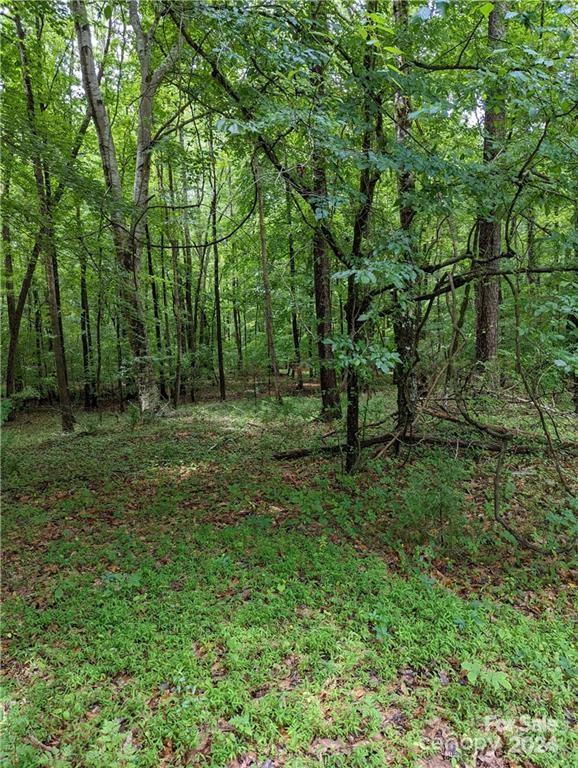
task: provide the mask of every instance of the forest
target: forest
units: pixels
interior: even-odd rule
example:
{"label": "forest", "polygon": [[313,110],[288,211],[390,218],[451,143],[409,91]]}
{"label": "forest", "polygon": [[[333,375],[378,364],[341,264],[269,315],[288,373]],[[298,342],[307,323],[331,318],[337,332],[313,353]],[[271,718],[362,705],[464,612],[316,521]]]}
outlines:
{"label": "forest", "polygon": [[572,0],[5,0],[0,7],[2,325],[1,329],[2,547],[3,560],[1,760],[18,768],[165,768],[190,765],[217,768],[570,768],[578,752],[576,601],[578,522],[578,5]]}

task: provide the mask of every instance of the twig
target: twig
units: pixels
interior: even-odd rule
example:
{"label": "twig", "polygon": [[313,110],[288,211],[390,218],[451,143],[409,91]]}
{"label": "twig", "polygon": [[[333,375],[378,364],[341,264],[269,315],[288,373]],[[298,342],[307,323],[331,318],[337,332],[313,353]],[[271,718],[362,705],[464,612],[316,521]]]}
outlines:
{"label": "twig", "polygon": [[577,539],[573,539],[568,546],[558,549],[555,548],[547,549],[531,542],[513,528],[507,522],[500,514],[501,494],[501,473],[508,445],[507,440],[503,440],[497,460],[494,478],[494,499],[493,508],[495,521],[499,524],[523,547],[542,555],[549,556],[553,554],[563,554],[574,548]]}

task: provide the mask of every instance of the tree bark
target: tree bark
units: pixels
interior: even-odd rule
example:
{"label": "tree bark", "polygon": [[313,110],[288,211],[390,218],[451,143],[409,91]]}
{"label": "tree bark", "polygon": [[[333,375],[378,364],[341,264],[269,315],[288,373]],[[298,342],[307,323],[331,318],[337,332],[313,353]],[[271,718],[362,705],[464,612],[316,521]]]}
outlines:
{"label": "tree bark", "polygon": [[[38,151],[34,151],[31,156],[41,223],[39,247],[44,259],[54,356],[59,397],[62,428],[64,432],[73,432],[75,420],[73,414],[67,380],[66,364],[56,274],[57,259],[54,238],[54,227],[48,176],[44,171],[42,158]],[[36,120],[36,109],[27,52],[25,46],[25,34],[20,17],[16,15],[14,19],[17,33],[23,85],[30,131],[40,145],[40,140]]]}
{"label": "tree bark", "polygon": [[81,305],[80,320],[80,329],[83,365],[83,385],[85,410],[91,410],[96,408],[96,385],[93,364],[92,337],[90,319],[90,310],[87,285],[87,259],[82,231],[80,205],[77,205],[76,212],[79,253],[80,277],[80,301]]}
{"label": "tree bark", "polygon": [[[233,318],[237,356],[237,367],[240,372],[243,368],[243,345],[241,321],[241,315],[239,305],[239,280],[234,276],[232,285],[233,293]],[[237,262],[235,257],[236,253],[235,243],[232,244],[233,257],[233,261],[236,267]]]}
{"label": "tree bark", "polygon": [[[347,472],[353,472],[357,466],[361,448],[359,432],[359,392],[360,384],[359,369],[355,358],[364,322],[362,318],[368,307],[369,297],[357,281],[354,274],[348,277],[348,286],[346,308],[347,331],[350,343],[350,353],[354,359],[348,365],[346,370],[347,378],[346,448],[345,467]],[[371,85],[366,79],[364,83],[363,114],[364,130],[361,145],[361,149],[368,162],[359,174],[359,197],[360,203],[355,216],[351,252],[351,261],[354,266],[359,266],[362,259],[363,244],[368,235],[375,191],[380,175],[379,171],[371,167],[369,156],[374,135],[381,134],[381,113],[375,97],[370,91]],[[366,44],[362,68],[367,75],[375,68],[375,55],[373,47]],[[376,0],[367,0],[366,10],[368,14],[376,11]]]}
{"label": "tree bark", "polygon": [[[326,166],[322,148],[316,135],[314,135],[312,150],[312,189],[315,202],[314,213],[317,223],[313,233],[313,269],[319,373],[322,405],[322,417],[329,420],[341,416],[339,390],[332,346],[329,342],[333,334],[332,319],[331,272],[329,255],[321,224],[326,215],[327,191]],[[324,92],[324,64],[318,61],[312,68],[312,83],[317,92],[316,98],[320,103]],[[317,31],[323,34],[327,33],[327,23],[326,12],[323,3],[319,3],[315,19]]]}
{"label": "tree bark", "polygon": [[527,279],[529,284],[539,283],[539,274],[532,271],[537,265],[535,245],[535,220],[533,216],[529,216],[527,223],[527,260],[528,270]]}
{"label": "tree bark", "polygon": [[294,356],[294,362],[293,364],[297,379],[296,387],[298,391],[303,389],[303,375],[301,362],[300,335],[298,317],[295,252],[291,208],[291,198],[289,186],[286,184],[286,201],[288,236],[289,266],[290,270],[291,308],[291,322]]}
{"label": "tree bark", "polygon": [[159,373],[160,395],[165,401],[168,397],[166,389],[164,363],[164,353],[162,341],[161,326],[158,291],[154,270],[150,237],[150,232],[147,224],[145,232],[147,244],[147,262],[148,272],[151,289],[156,347],[157,355],[159,359]]}
{"label": "tree bark", "polygon": [[268,355],[274,382],[275,396],[278,403],[282,403],[279,372],[275,348],[272,303],[267,248],[263,197],[259,166],[255,156],[253,163],[253,173],[256,186],[257,197],[260,252],[262,277],[264,293],[264,316]]}
{"label": "tree bark", "polygon": [[81,309],[80,319],[84,385],[84,405],[86,410],[93,410],[96,406],[96,395],[92,359],[92,341],[86,273],[87,273],[86,256],[82,251],[82,245],[79,256],[80,264],[80,287]]}
{"label": "tree bark", "polygon": [[[394,333],[396,349],[399,359],[395,371],[395,380],[397,388],[397,428],[401,435],[406,435],[411,429],[416,417],[418,398],[418,392],[416,371],[417,355],[417,321],[416,310],[401,303],[396,292],[394,296],[395,301],[394,318]],[[415,178],[409,169],[402,167],[397,174],[397,186],[399,206],[399,219],[400,227],[408,242],[407,259],[413,263],[412,225],[415,215],[415,211],[411,198],[415,190]],[[396,142],[402,147],[406,143],[410,133],[410,122],[411,102],[407,95],[398,89],[395,95]],[[394,20],[402,30],[408,29],[408,0],[394,0],[393,6]],[[405,64],[403,56],[399,55],[396,64],[402,70]]]}
{"label": "tree bark", "polygon": [[67,380],[66,361],[64,343],[61,333],[60,308],[57,292],[54,266],[56,262],[56,252],[53,245],[54,234],[50,226],[45,226],[44,231],[44,242],[43,247],[45,268],[47,284],[47,293],[53,340],[53,348],[61,414],[61,420],[63,432],[73,432],[75,420],[73,414]]}
{"label": "tree bark", "polygon": [[[173,278],[172,284],[173,288],[173,312],[175,320],[175,341],[176,345],[173,393],[173,401],[175,408],[179,407],[181,391],[182,369],[182,359],[184,351],[184,339],[182,315],[178,241],[175,236],[174,226],[168,219],[168,214],[165,207],[165,221],[168,225],[169,238],[171,247],[171,258]],[[175,204],[175,195],[172,166],[169,160],[168,165],[169,193],[171,204]]]}
{"label": "tree bark", "polygon": [[226,385],[224,365],[222,325],[219,265],[219,254],[217,240],[217,179],[212,127],[209,122],[209,135],[210,171],[212,192],[210,213],[211,219],[211,233],[214,271],[213,276],[217,353],[219,388],[220,398],[223,402],[226,398]]}
{"label": "tree bark", "polygon": [[129,15],[134,32],[140,67],[141,83],[138,113],[136,164],[132,199],[134,214],[131,222],[125,214],[121,179],[119,174],[117,156],[108,113],[97,77],[90,29],[84,0],[69,0],[77,35],[83,84],[97,135],[104,176],[111,198],[109,215],[118,263],[122,271],[122,309],[130,345],[134,358],[135,374],[140,410],[143,415],[154,413],[159,406],[159,394],[149,350],[145,319],[139,293],[139,273],[141,249],[145,233],[151,165],[152,108],[155,92],[172,63],[174,55],[172,50],[156,70],[152,71],[150,36],[142,31],[136,1],[129,1]]}
{"label": "tree bark", "polygon": [[[479,265],[484,274],[476,283],[476,362],[480,364],[488,363],[496,357],[498,350],[499,300],[499,277],[494,275],[500,268],[501,236],[501,221],[497,207],[489,217],[481,218],[478,223],[478,253]],[[485,107],[484,120],[483,160],[487,165],[494,161],[500,150],[503,137],[505,116],[501,92],[494,92],[489,94]],[[496,0],[488,18],[488,45],[493,51],[501,46],[505,35],[505,4],[500,0]]]}
{"label": "tree bark", "polygon": [[44,347],[43,342],[44,336],[41,307],[37,289],[34,285],[30,293],[31,299],[29,304],[34,316],[34,325],[36,353],[37,371],[38,380],[40,384],[39,391],[42,395],[43,391],[42,381],[46,378],[46,374],[44,356]]}
{"label": "tree bark", "polygon": [[175,341],[176,345],[175,364],[173,391],[173,402],[176,409],[179,405],[180,401],[182,370],[182,358],[184,337],[183,330],[180,291],[180,286],[178,256],[178,245],[177,241],[171,238],[171,247],[173,282],[173,308],[175,320]]}
{"label": "tree bark", "polygon": [[[192,249],[188,213],[188,209],[185,209],[183,220],[184,253],[185,278],[184,283],[185,305],[185,315],[186,319],[185,328],[185,338],[189,353],[192,355],[195,345],[193,326],[192,271]],[[184,203],[188,205],[189,199],[185,169],[182,166],[181,175],[181,192]],[[179,140],[183,154],[185,151],[184,134],[182,128],[179,132]]]}

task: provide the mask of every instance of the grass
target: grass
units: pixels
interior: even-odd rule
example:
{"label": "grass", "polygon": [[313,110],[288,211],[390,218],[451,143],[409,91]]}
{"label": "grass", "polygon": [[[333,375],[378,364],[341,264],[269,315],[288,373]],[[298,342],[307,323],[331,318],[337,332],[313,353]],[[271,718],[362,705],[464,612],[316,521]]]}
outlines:
{"label": "grass", "polygon": [[[573,571],[567,559],[528,557],[500,535],[487,515],[488,462],[473,455],[461,456],[453,496],[444,509],[458,529],[451,543],[439,539],[427,516],[433,497],[425,486],[421,518],[418,493],[437,455],[419,449],[409,457],[372,459],[354,480],[341,475],[338,459],[313,458],[294,463],[271,461],[272,450],[317,441],[328,428],[314,420],[317,404],[313,399],[288,400],[282,410],[267,401],[185,407],[169,419],[137,425],[127,416],[85,417],[74,437],[57,434],[55,417],[45,414],[25,417],[4,430],[4,641],[5,697],[2,748],[5,765],[102,767],[203,765],[218,768],[337,766],[531,766],[567,768],[576,754],[574,699],[578,659],[573,643]],[[542,465],[526,466],[521,459],[513,467],[511,497],[548,495]],[[408,509],[414,514],[412,526],[400,525]],[[547,503],[558,509],[553,491]]]}

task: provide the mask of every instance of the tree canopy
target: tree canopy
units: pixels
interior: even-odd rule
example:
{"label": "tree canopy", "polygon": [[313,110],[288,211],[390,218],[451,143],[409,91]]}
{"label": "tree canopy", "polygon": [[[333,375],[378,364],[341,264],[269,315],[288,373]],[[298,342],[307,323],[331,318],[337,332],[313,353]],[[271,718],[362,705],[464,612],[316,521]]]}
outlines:
{"label": "tree canopy", "polygon": [[392,377],[398,389],[397,430],[411,432],[421,397],[443,388],[465,403],[467,388],[516,382],[537,399],[572,386],[576,403],[576,269],[577,265],[576,8],[563,2],[379,2],[201,3],[151,0],[95,3],[46,1],[7,3],[3,11],[3,240],[7,313],[1,330],[8,353],[4,362],[5,393],[14,400],[56,398],[61,403],[64,429],[73,428],[73,408],[82,391],[86,408],[114,397],[122,403],[135,397],[142,413],[156,412],[164,400],[181,403],[215,380],[224,399],[229,381],[267,377],[280,398],[281,376],[290,375],[299,389],[309,377],[320,381],[322,414],[329,419],[345,408],[350,469],[360,458],[360,395]]}

